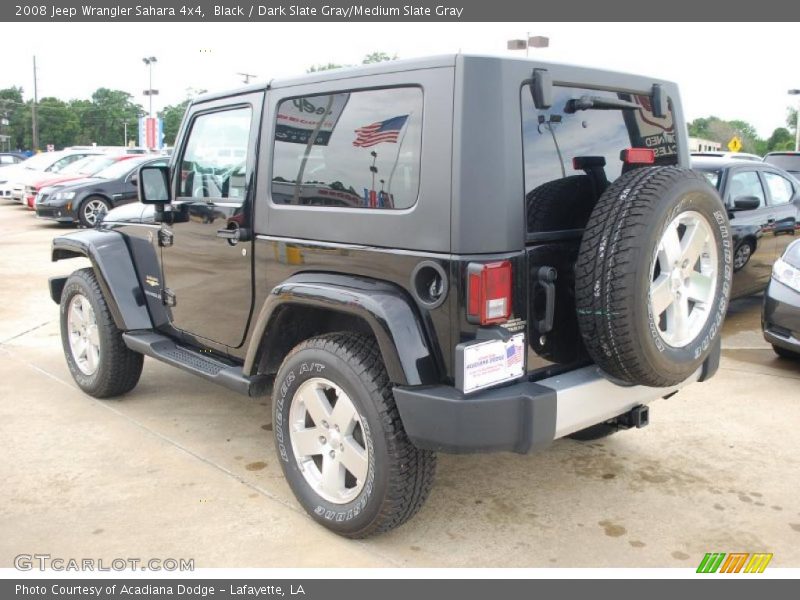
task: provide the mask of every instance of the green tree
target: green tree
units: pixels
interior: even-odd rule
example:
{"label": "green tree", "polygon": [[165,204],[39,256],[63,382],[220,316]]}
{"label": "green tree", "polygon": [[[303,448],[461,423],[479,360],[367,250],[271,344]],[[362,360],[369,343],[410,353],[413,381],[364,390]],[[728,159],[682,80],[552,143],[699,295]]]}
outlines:
{"label": "green tree", "polygon": [[80,129],[80,122],[77,114],[70,109],[70,105],[55,97],[45,97],[40,100],[37,107],[37,121],[40,148],[44,148],[50,144],[58,148],[73,145]]}
{"label": "green tree", "polygon": [[163,120],[164,143],[170,146],[174,146],[181,123],[191,99],[188,98],[178,104],[166,106],[161,112],[160,115]]}
{"label": "green tree", "polygon": [[362,61],[362,64],[369,64],[390,61],[396,60],[398,57],[396,54],[392,56],[384,52],[381,51],[378,51],[367,54]]}
{"label": "green tree", "polygon": [[324,71],[341,68],[347,66],[352,66],[350,65],[343,65],[330,62],[326,64],[319,64],[310,66],[306,71],[308,73],[312,73]]}
{"label": "green tree", "polygon": [[30,139],[31,118],[30,113],[30,103],[23,102],[23,87],[11,87],[0,90],[0,116],[10,123],[2,128],[1,134],[11,136],[8,145],[11,149],[23,149],[30,146],[30,142],[26,143],[26,131]]}
{"label": "green tree", "polygon": [[80,105],[81,140],[85,143],[96,143],[100,145],[120,146],[124,144],[124,128],[127,121],[130,135],[130,127],[136,127],[139,117],[145,114],[141,105],[132,102],[132,95],[124,91],[105,88],[100,88],[92,94],[90,105]]}
{"label": "green tree", "polygon": [[766,141],[766,152],[788,150],[793,150],[795,141],[794,136],[787,128],[780,127],[775,129],[770,137]]}
{"label": "green tree", "polygon": [[[361,64],[370,64],[395,60],[399,57],[396,55],[391,56],[385,52],[379,51],[375,51],[364,56]],[[313,65],[306,70],[307,73],[312,73],[346,67],[350,67],[355,66],[350,64],[341,64],[330,62],[326,64],[321,64]]]}
{"label": "green tree", "polygon": [[754,126],[744,120],[736,120],[726,121],[715,116],[710,116],[705,118],[698,118],[688,124],[689,135],[713,141],[718,142],[725,148],[730,140],[736,135],[742,140],[742,151],[752,153],[763,153],[764,142],[758,135]]}
{"label": "green tree", "polygon": [[795,135],[797,124],[797,109],[793,107],[787,107],[786,125],[787,125],[789,131],[794,135]]}

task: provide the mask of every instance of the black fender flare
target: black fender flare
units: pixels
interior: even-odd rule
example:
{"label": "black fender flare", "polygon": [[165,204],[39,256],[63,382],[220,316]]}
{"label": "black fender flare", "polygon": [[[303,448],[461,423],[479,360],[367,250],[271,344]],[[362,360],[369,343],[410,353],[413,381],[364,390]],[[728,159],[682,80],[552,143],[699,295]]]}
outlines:
{"label": "black fender flare", "polygon": [[[122,330],[153,329],[153,324],[146,306],[145,297],[135,270],[132,259],[123,235],[119,232],[95,229],[76,232],[53,238],[51,258],[53,262],[65,259],[83,256],[90,260],[116,325]],[[51,291],[54,301],[60,301],[60,293],[63,288],[63,280],[51,280]]]}
{"label": "black fender flare", "polygon": [[390,381],[402,385],[417,385],[439,383],[439,377],[435,359],[425,335],[421,319],[412,301],[400,287],[386,282],[358,276],[324,273],[300,273],[291,277],[272,289],[256,319],[246,356],[243,370],[246,375],[253,375],[258,367],[258,355],[264,343],[269,344],[269,323],[276,309],[288,305],[316,307],[343,313],[361,318],[368,324],[378,343]]}

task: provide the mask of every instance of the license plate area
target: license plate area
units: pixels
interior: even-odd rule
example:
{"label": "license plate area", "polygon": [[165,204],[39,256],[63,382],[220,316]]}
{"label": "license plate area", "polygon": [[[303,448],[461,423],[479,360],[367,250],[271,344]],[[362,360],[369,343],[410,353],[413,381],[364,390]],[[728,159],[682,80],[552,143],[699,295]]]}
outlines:
{"label": "license plate area", "polygon": [[513,336],[507,340],[496,339],[483,341],[476,341],[459,344],[456,348],[456,388],[467,394],[499,384],[517,379],[525,374],[525,362],[526,350],[525,335],[521,333]]}

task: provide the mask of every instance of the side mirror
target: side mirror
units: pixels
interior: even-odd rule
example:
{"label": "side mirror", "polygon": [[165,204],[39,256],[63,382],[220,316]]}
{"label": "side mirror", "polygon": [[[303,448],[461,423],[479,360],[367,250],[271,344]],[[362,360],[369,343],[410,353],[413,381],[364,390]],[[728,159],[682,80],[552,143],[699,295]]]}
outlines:
{"label": "side mirror", "polygon": [[129,181],[132,185],[137,186],[138,184],[138,178],[136,175],[132,175],[134,176],[130,177]]}
{"label": "side mirror", "polygon": [[733,210],[753,210],[759,208],[761,204],[760,198],[753,196],[740,196],[735,199],[733,205]]}
{"label": "side mirror", "polygon": [[138,179],[139,183],[138,190],[139,201],[144,204],[148,204],[163,205],[171,202],[169,180],[169,168],[165,166],[159,166],[150,165],[139,168]]}

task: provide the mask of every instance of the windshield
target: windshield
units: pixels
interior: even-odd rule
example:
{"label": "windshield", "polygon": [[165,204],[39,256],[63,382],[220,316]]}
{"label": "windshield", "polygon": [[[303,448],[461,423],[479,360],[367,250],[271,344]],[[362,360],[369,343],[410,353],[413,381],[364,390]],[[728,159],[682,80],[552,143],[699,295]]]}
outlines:
{"label": "windshield", "polygon": [[800,172],[800,154],[775,154],[773,155],[769,155],[764,158],[764,161],[790,172]]}
{"label": "windshield", "polygon": [[91,175],[115,163],[117,159],[113,157],[105,156],[88,156],[73,163],[62,169],[59,173],[66,175]]}
{"label": "windshield", "polygon": [[61,156],[61,154],[51,153],[41,153],[31,157],[22,163],[21,164],[26,168],[37,170],[43,170],[58,160]]}
{"label": "windshield", "polygon": [[719,184],[721,176],[721,171],[712,169],[694,169],[701,173],[711,185],[717,189],[719,189]]}
{"label": "windshield", "polygon": [[94,174],[95,177],[106,179],[116,179],[126,175],[144,162],[144,160],[134,159],[136,158],[120,161],[99,171]]}

